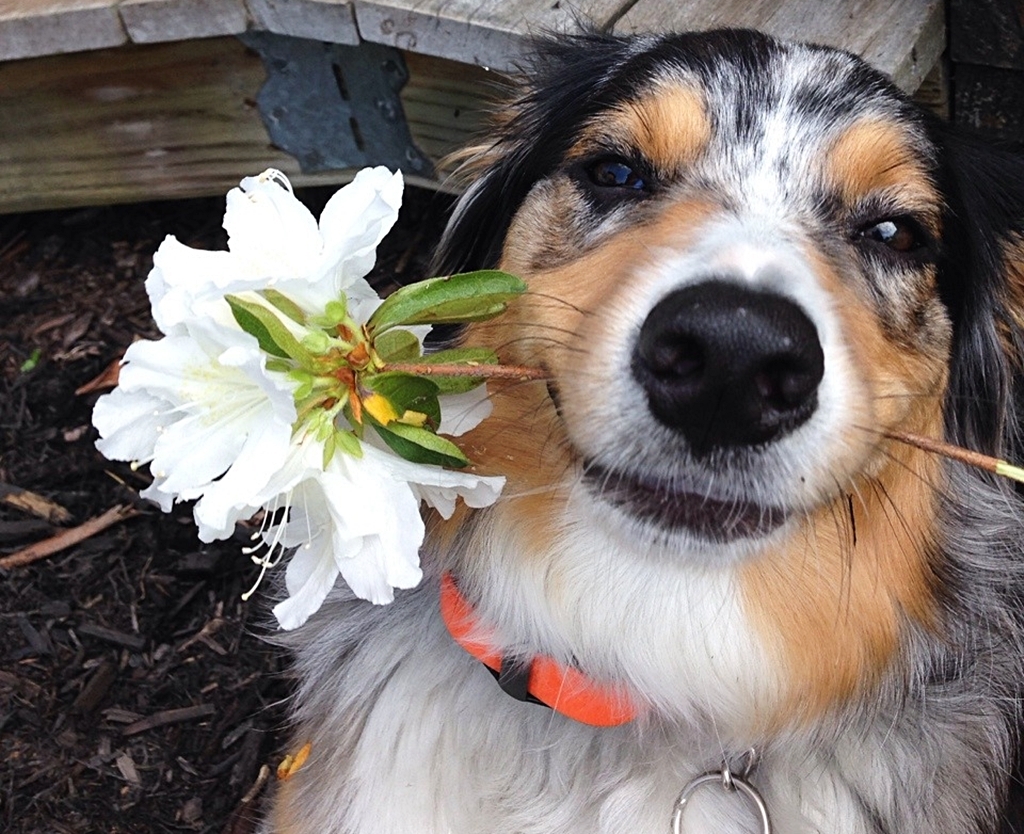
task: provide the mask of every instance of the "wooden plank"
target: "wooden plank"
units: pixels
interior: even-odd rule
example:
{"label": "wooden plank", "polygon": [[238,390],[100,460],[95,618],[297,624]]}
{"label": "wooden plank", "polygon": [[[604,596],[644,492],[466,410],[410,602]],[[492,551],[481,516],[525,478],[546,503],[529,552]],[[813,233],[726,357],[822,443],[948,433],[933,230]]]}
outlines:
{"label": "wooden plank", "polygon": [[286,35],[335,43],[354,45],[360,42],[351,3],[346,0],[245,0],[255,29]]}
{"label": "wooden plank", "polygon": [[110,47],[124,43],[127,38],[116,8],[115,0],[0,0],[0,61]]}
{"label": "wooden plank", "polygon": [[667,0],[639,0],[615,25],[615,32],[631,32],[708,29],[726,26],[757,28],[782,38],[821,43],[845,49],[860,55],[877,68],[890,75],[905,90],[914,92],[938,60],[944,47],[944,17],[942,0],[688,0],[685,4]]}
{"label": "wooden plank", "polygon": [[[283,170],[296,185],[340,183],[352,172],[303,175],[292,157],[271,145],[254,100],[266,76],[262,60],[234,38],[215,38],[168,44],[127,45],[122,48],[0,64],[0,213],[62,207],[206,195],[223,195],[242,178],[272,166]],[[483,101],[490,98],[495,84],[494,73],[427,56],[406,55],[411,78],[402,95],[413,140],[435,160],[464,145],[482,123]],[[437,186],[410,176],[410,182]]]}
{"label": "wooden plank", "polygon": [[949,9],[950,23],[951,58],[955,61],[985,66],[1024,70],[1024,4],[1019,0],[951,0]]}
{"label": "wooden plank", "polygon": [[571,3],[560,0],[355,0],[356,22],[363,39],[418,53],[442,57],[497,70],[513,69],[529,36],[551,31],[571,31],[576,29],[578,16],[605,27],[630,5],[630,0],[577,0]]}
{"label": "wooden plank", "polygon": [[130,38],[136,43],[153,43],[184,40],[242,33],[248,28],[248,16],[243,0],[122,0],[119,7],[122,20]]}
{"label": "wooden plank", "polygon": [[260,58],[233,37],[148,46],[128,45],[117,49],[35,59],[0,65],[0,212],[224,193],[246,176],[275,165],[300,183],[337,181],[339,176],[302,177],[294,159],[271,146],[253,100],[266,75]]}
{"label": "wooden plank", "polygon": [[412,53],[404,53],[410,77],[401,94],[407,122],[414,140],[418,147],[439,165],[438,173],[442,183],[450,168],[444,163],[447,156],[464,147],[483,129],[501,80],[496,74],[481,67],[467,65],[444,59]]}
{"label": "wooden plank", "polygon": [[954,111],[957,123],[977,131],[991,139],[1014,143],[1024,148],[1024,73],[1015,70],[958,63],[955,68]]}

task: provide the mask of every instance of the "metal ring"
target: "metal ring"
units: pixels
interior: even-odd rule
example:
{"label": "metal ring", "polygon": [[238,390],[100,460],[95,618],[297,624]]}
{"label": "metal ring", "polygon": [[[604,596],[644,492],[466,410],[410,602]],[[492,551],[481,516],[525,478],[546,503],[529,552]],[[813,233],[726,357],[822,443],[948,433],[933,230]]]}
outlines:
{"label": "metal ring", "polygon": [[[727,771],[726,767],[723,771],[707,773],[695,778],[684,787],[675,805],[672,818],[672,834],[683,834],[683,814],[688,802],[696,790],[705,785],[714,784],[724,788]],[[744,795],[757,812],[761,822],[762,834],[772,834],[772,828],[767,806],[757,789],[744,779],[731,774],[727,777],[733,790],[737,790]]]}

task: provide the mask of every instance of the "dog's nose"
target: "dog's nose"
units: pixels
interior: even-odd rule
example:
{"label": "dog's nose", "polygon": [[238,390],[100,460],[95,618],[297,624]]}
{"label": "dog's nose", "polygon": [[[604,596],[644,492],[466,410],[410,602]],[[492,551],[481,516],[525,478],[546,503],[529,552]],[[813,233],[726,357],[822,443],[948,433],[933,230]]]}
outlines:
{"label": "dog's nose", "polygon": [[689,286],[671,293],[653,308],[641,328],[632,361],[633,374],[647,392],[650,410],[660,422],[682,433],[697,455],[716,448],[764,444],[793,430],[811,417],[817,404],[817,390],[824,374],[824,357],[815,326],[798,305],[784,296],[717,280]]}

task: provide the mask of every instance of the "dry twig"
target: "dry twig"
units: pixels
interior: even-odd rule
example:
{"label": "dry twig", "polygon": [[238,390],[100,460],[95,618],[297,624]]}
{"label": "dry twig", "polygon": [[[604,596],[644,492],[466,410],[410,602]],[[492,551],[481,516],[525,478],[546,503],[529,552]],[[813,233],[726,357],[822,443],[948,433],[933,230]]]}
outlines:
{"label": "dry twig", "polygon": [[139,515],[139,511],[129,506],[117,505],[101,515],[88,520],[79,526],[66,530],[52,537],[33,544],[0,559],[0,570],[26,566],[77,544],[120,522]]}
{"label": "dry twig", "polygon": [[1006,461],[931,438],[905,432],[891,431],[884,433],[886,437],[920,449],[938,454],[1019,482],[1024,483],[1024,468],[1012,465]]}

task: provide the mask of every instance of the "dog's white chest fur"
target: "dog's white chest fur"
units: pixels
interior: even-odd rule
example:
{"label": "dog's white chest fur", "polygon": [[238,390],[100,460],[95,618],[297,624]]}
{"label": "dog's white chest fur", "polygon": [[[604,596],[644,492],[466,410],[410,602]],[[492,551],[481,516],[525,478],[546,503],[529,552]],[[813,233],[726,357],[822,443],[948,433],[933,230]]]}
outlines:
{"label": "dog's white chest fur", "polygon": [[[293,806],[308,830],[386,834],[555,834],[664,834],[669,831],[674,804],[681,790],[694,776],[722,767],[724,755],[740,740],[727,741],[714,716],[730,699],[708,686],[706,711],[695,704],[692,718],[647,716],[616,728],[583,726],[540,705],[518,702],[501,691],[488,671],[454,643],[437,616],[434,592],[427,588],[399,599],[390,610],[373,610],[375,624],[364,629],[357,649],[334,671],[324,669],[325,658],[312,652],[302,659],[302,667],[320,666],[322,677],[306,703],[313,714],[344,716],[352,734],[341,749],[336,735],[317,738],[319,728],[312,723],[313,759],[294,779],[301,782],[304,772],[317,773],[306,805],[300,785]],[[762,792],[777,832],[869,832],[850,791],[815,751],[810,738],[794,737],[777,750],[769,751],[751,780]],[[687,834],[758,834],[761,829],[756,814],[742,795],[711,786],[700,789],[686,809],[683,830]],[[324,625],[327,644],[342,645],[346,624],[334,618]],[[738,616],[725,599],[705,589],[705,602],[720,615]],[[656,681],[654,656],[648,669],[636,668],[661,686],[670,687],[669,672]],[[704,648],[717,653],[715,629],[704,633]],[[692,680],[710,675],[707,665],[693,661]],[[605,623],[606,628],[631,628],[623,621]],[[687,672],[679,662],[671,675]]]}

